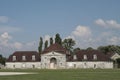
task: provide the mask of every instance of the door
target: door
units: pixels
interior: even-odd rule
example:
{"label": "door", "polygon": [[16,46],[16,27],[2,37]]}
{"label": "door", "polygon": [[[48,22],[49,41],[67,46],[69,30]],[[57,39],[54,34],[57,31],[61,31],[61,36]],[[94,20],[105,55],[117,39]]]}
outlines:
{"label": "door", "polygon": [[57,59],[55,58],[51,58],[50,61],[50,69],[56,69],[57,61]]}

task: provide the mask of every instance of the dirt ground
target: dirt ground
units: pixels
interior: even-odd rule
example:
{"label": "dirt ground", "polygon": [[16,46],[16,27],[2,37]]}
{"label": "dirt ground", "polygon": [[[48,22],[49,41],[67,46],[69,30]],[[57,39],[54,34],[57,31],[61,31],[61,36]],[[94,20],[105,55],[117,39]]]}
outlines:
{"label": "dirt ground", "polygon": [[29,74],[33,74],[33,73],[21,72],[0,72],[0,76],[11,75],[18,75]]}

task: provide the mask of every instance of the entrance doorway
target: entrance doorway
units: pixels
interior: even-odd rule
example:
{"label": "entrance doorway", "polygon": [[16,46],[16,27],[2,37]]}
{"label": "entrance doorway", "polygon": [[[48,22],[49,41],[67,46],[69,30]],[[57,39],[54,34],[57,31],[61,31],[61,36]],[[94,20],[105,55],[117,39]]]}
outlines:
{"label": "entrance doorway", "polygon": [[114,67],[116,68],[120,68],[120,58],[117,58],[114,62]]}
{"label": "entrance doorway", "polygon": [[117,68],[120,68],[120,58],[116,59],[117,64]]}
{"label": "entrance doorway", "polygon": [[51,58],[50,61],[50,69],[56,69],[57,61],[57,59],[55,58]]}

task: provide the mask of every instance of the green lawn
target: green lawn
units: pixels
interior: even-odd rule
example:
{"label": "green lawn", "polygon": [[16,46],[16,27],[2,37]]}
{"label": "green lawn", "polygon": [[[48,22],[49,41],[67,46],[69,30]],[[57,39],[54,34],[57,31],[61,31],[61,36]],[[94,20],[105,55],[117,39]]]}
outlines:
{"label": "green lawn", "polygon": [[66,70],[68,69],[63,70],[65,69],[61,70],[44,70],[36,69],[30,70],[32,69],[21,70],[17,69],[15,70],[0,70],[0,72],[29,72],[38,73],[36,74],[28,74],[22,75],[6,76],[0,76],[0,80],[120,80],[120,69],[94,69],[96,70],[92,69],[70,69]]}

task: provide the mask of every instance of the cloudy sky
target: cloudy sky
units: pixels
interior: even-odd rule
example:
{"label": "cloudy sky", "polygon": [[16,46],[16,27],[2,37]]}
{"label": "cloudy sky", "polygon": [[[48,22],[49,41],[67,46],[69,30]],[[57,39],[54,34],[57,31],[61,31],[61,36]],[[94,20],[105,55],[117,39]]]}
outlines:
{"label": "cloudy sky", "polygon": [[13,52],[17,50],[37,50],[40,35],[45,40],[49,39],[49,37],[54,37],[56,33],[59,33],[63,39],[68,38],[72,38],[76,41],[76,45],[75,47],[85,48],[90,47],[97,48],[98,46],[111,45],[120,45],[120,0],[0,0],[0,54],[1,54],[5,56],[9,56]]}

